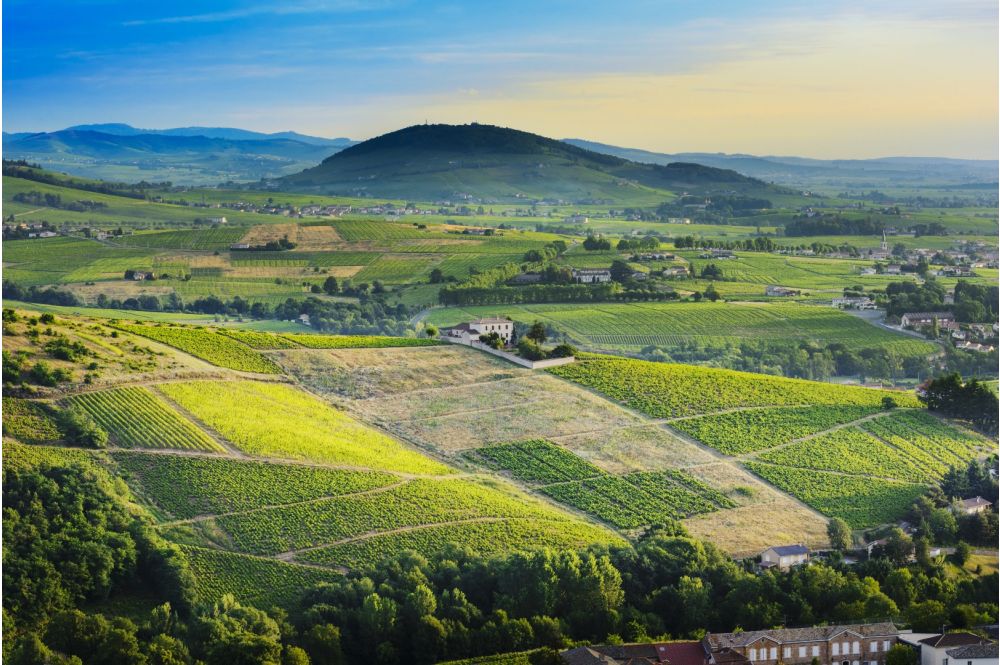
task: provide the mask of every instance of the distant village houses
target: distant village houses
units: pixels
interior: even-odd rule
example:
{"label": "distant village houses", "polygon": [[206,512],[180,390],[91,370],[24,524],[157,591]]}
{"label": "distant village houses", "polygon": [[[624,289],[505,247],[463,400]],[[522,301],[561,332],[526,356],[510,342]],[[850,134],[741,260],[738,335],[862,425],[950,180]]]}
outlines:
{"label": "distant village houses", "polygon": [[766,296],[784,297],[799,296],[802,291],[787,288],[785,287],[773,285],[767,285],[765,290]]}
{"label": "distant village houses", "polygon": [[840,309],[867,310],[876,309],[876,304],[869,297],[841,297],[832,299],[832,306]]}
{"label": "distant village houses", "polygon": [[902,327],[907,328],[916,328],[932,326],[936,320],[939,324],[952,322],[956,319],[951,312],[919,312],[915,313],[904,313],[900,319]]}

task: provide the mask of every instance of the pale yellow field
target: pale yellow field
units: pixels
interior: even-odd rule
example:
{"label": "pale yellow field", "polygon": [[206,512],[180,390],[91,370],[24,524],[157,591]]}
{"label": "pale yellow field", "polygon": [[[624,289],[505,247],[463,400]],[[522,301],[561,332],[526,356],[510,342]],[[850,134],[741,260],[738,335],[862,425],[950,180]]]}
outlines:
{"label": "pale yellow field", "polygon": [[688,467],[692,465],[713,462],[715,457],[697,446],[679,438],[659,425],[646,424],[637,426],[610,430],[600,430],[554,439],[556,443],[569,449],[607,471],[614,473]]}

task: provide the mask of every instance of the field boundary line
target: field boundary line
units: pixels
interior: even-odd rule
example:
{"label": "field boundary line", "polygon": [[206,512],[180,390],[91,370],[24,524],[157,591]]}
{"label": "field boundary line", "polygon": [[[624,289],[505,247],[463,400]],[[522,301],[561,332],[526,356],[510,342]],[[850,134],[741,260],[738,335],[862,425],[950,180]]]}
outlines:
{"label": "field boundary line", "polygon": [[149,390],[171,408],[180,416],[186,419],[212,439],[231,457],[243,459],[248,457],[245,453],[234,446],[219,433],[178,403],[171,398],[155,384],[149,386]]}

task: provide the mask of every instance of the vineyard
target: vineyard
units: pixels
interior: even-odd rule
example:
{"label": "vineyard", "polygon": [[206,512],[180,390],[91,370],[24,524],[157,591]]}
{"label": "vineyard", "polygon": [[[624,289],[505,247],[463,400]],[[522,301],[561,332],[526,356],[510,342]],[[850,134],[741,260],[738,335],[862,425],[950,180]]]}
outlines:
{"label": "vineyard", "polygon": [[828,517],[840,517],[855,529],[867,528],[896,520],[908,510],[917,497],[926,491],[926,485],[875,479],[869,477],[779,466],[756,462],[746,462],[745,466],[765,480],[796,497]]}
{"label": "vineyard", "polygon": [[985,439],[973,433],[951,426],[924,412],[900,412],[863,424],[864,429],[895,446],[924,465],[929,472],[939,476],[950,466],[961,466],[981,453],[992,449],[993,445]]}
{"label": "vineyard", "polygon": [[532,547],[586,547],[593,543],[613,545],[622,542],[606,531],[578,522],[515,518],[499,520],[468,522],[443,526],[434,525],[393,533],[360,538],[340,544],[309,551],[296,556],[297,560],[316,564],[344,566],[350,568],[366,567],[406,550],[416,550],[429,556],[446,549],[449,545],[456,544],[480,554],[491,554],[497,551],[509,551],[519,549],[530,543]]}
{"label": "vineyard", "polygon": [[67,403],[81,408],[91,415],[98,424],[110,434],[117,446],[128,448],[163,448],[223,452],[222,447],[193,424],[174,411],[147,389],[135,387],[127,387],[98,392],[84,393],[68,398]]}
{"label": "vineyard", "polygon": [[812,406],[808,407],[779,407],[738,411],[674,421],[671,426],[728,455],[739,455],[766,449],[826,430],[835,426],[853,421],[879,411],[875,406]]}
{"label": "vineyard", "polygon": [[238,341],[253,349],[260,350],[288,349],[300,347],[296,343],[278,334],[249,330],[223,329],[219,333]]}
{"label": "vineyard", "polygon": [[845,428],[798,442],[788,446],[761,454],[758,459],[774,464],[798,468],[805,468],[918,482],[929,480],[929,474],[908,456],[857,428]]}
{"label": "vineyard", "polygon": [[738,407],[812,405],[867,407],[880,407],[884,397],[891,396],[900,406],[915,407],[920,405],[914,396],[903,393],[760,375],[727,370],[608,357],[601,357],[549,369],[551,373],[596,390],[637,410],[655,418],[674,418],[701,414]]}
{"label": "vineyard", "polygon": [[[291,333],[280,336],[296,345],[316,349],[365,348],[376,348],[434,346],[443,344],[435,340],[425,338],[360,335],[328,335],[298,334]],[[273,347],[277,348],[292,348],[290,347]]]}
{"label": "vineyard", "polygon": [[538,483],[549,483],[573,480],[601,475],[603,472],[576,455],[544,440],[530,440],[516,443],[487,446],[471,452],[470,457],[484,461],[490,466],[510,472],[512,476],[522,481]]}
{"label": "vineyard", "polygon": [[17,439],[25,443],[36,444],[54,442],[62,438],[49,407],[41,403],[4,396],[2,400],[3,414],[3,434]]}
{"label": "vineyard", "polygon": [[178,349],[213,364],[235,370],[268,374],[280,374],[280,368],[269,359],[256,352],[246,345],[230,337],[207,329],[156,325],[155,326],[118,323],[116,327],[127,332],[145,337]]}
{"label": "vineyard", "polygon": [[161,455],[129,451],[117,451],[111,454],[127,481],[158,507],[181,519],[204,515],[251,510],[263,507],[287,504],[361,492],[387,486],[400,480],[395,476],[382,472],[332,469],[309,466],[205,457]]}
{"label": "vineyard", "polygon": [[[894,333],[874,326],[836,309],[792,303],[680,303],[599,303],[575,305],[557,304],[452,308],[433,311],[427,321],[441,325],[451,325],[471,317],[507,315],[522,323],[540,320],[582,344],[603,348],[634,351],[649,345],[668,348],[692,342],[716,345],[737,344],[745,340],[801,340],[849,344],[857,348],[891,348],[900,355],[926,354],[934,350],[933,344]],[[729,282],[717,283],[717,289],[723,289]]]}
{"label": "vineyard", "polygon": [[[517,518],[535,520],[568,521],[568,516],[544,505],[525,501],[483,485],[465,479],[443,480],[418,479],[369,493],[330,498],[319,501],[218,517],[214,523],[225,533],[236,550],[248,553],[272,555],[303,548],[334,544],[366,534],[427,525],[457,524],[474,520]],[[524,547],[524,543],[516,543],[513,547]]]}
{"label": "vineyard", "polygon": [[232,594],[239,602],[262,608],[276,607],[294,609],[303,589],[339,578],[339,573],[306,566],[200,547],[182,546],[182,550],[190,563],[199,597],[203,602],[210,603],[217,602],[224,594]]}
{"label": "vineyard", "polygon": [[365,467],[373,469],[437,474],[450,473],[448,468],[416,452],[411,451],[387,436],[360,423],[312,396],[286,385],[243,381],[205,382],[163,383],[159,388],[168,396],[249,455]]}

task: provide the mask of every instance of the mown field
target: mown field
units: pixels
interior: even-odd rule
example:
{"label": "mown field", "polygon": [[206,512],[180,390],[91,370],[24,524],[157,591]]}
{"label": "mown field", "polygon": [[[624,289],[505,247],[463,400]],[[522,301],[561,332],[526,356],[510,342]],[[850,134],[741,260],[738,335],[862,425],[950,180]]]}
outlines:
{"label": "mown field", "polygon": [[446,327],[471,318],[487,316],[507,316],[524,324],[539,320],[579,344],[600,349],[634,351],[650,345],[669,349],[688,342],[716,345],[746,341],[779,341],[790,340],[813,341],[824,344],[841,343],[857,348],[888,348],[900,355],[925,355],[936,350],[935,345],[874,326],[858,318],[832,308],[792,303],[612,303],[569,305],[535,305],[446,308],[432,311],[427,321]]}

